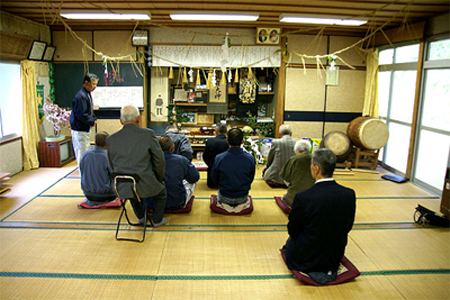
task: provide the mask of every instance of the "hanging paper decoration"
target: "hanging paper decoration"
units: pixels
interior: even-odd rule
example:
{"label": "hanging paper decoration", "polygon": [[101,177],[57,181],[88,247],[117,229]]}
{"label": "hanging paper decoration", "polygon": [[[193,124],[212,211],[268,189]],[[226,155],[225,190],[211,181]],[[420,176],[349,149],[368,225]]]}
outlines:
{"label": "hanging paper decoration", "polygon": [[232,75],[231,68],[228,72],[228,82],[231,83],[232,79]]}
{"label": "hanging paper decoration", "polygon": [[173,77],[173,70],[171,65],[169,73],[169,79],[173,79],[174,75]]}
{"label": "hanging paper decoration", "polygon": [[106,76],[107,78],[108,76],[107,61],[107,60],[106,56],[103,56],[104,59],[102,64],[104,68],[104,73]]}
{"label": "hanging paper decoration", "polygon": [[182,83],[183,82],[184,83],[188,83],[187,75],[186,68],[184,68],[183,75]]}
{"label": "hanging paper decoration", "polygon": [[212,84],[215,88],[217,79],[216,75],[216,71],[214,68],[212,78]]}
{"label": "hanging paper decoration", "polygon": [[251,67],[249,67],[249,69],[247,77],[249,79],[253,79],[253,73]]}
{"label": "hanging paper decoration", "polygon": [[236,69],[234,82],[237,83],[239,82],[239,76],[238,69]]}
{"label": "hanging paper decoration", "polygon": [[189,82],[193,82],[194,81],[193,76],[194,71],[192,69],[191,67],[188,73],[189,77]]}
{"label": "hanging paper decoration", "polygon": [[198,68],[197,73],[196,85],[201,85],[201,80],[199,71],[200,71]]}
{"label": "hanging paper decoration", "polygon": [[226,84],[226,72],[222,72],[222,76],[220,84],[222,85]]}
{"label": "hanging paper decoration", "polygon": [[214,87],[212,83],[213,77],[212,77],[213,75],[211,71],[208,73],[208,77],[206,87],[208,89],[212,89]]}
{"label": "hanging paper decoration", "polygon": [[327,58],[330,62],[330,71],[334,71],[335,69],[336,59],[337,59],[336,55],[330,55],[332,56],[328,56]]}

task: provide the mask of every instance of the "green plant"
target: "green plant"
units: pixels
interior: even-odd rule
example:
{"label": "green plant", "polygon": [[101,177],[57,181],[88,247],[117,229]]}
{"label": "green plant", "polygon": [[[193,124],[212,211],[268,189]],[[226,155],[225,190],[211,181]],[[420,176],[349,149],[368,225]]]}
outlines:
{"label": "green plant", "polygon": [[267,123],[258,123],[257,120],[256,116],[257,115],[253,116],[250,111],[247,111],[248,118],[246,120],[247,124],[254,129],[255,129],[257,134],[264,137],[274,137],[275,135],[273,122]]}
{"label": "green plant", "polygon": [[189,120],[189,118],[183,113],[185,113],[183,109],[178,107],[175,105],[169,105],[167,106],[168,110],[168,121],[170,124],[174,124],[180,129],[179,127],[181,127],[181,123],[188,122]]}

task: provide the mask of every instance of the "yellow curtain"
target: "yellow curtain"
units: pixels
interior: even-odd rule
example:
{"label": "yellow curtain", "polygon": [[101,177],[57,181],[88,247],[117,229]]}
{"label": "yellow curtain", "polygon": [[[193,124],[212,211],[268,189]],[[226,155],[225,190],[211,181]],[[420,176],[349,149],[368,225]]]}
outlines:
{"label": "yellow curtain", "polygon": [[363,111],[362,114],[364,116],[370,116],[378,118],[379,117],[378,94],[378,49],[367,49],[366,79],[365,90]]}
{"label": "yellow curtain", "polygon": [[24,170],[29,170],[39,168],[38,151],[38,142],[40,141],[38,111],[35,74],[35,62],[33,61],[23,60],[25,61],[21,61],[21,71],[23,95],[23,113],[22,111],[23,119],[23,164]]}

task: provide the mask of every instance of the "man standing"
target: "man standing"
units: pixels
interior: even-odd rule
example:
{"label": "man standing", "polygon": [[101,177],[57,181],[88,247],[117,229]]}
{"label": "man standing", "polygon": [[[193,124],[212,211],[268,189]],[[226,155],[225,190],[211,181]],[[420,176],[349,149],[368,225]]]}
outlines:
{"label": "man standing", "polygon": [[91,127],[94,126],[97,119],[93,112],[93,103],[91,95],[91,92],[95,90],[99,79],[98,76],[92,73],[87,73],[83,80],[83,87],[77,92],[72,101],[72,107],[70,119],[72,141],[77,164],[79,165],[83,153],[89,149],[90,149],[90,143]]}
{"label": "man standing", "polygon": [[267,168],[263,172],[263,178],[266,182],[270,183],[274,183],[281,186],[285,186],[283,180],[279,174],[282,168],[291,156],[295,155],[294,148],[296,140],[291,137],[292,133],[291,129],[289,125],[281,125],[279,128],[279,133],[282,137],[279,139],[274,139],[268,155]]}
{"label": "man standing", "polygon": [[106,131],[101,131],[96,134],[95,142],[96,146],[93,150],[87,150],[82,156],[80,163],[81,187],[86,198],[87,199],[77,205],[78,207],[87,208],[112,207],[120,207],[121,205],[120,201],[115,194],[113,182],[111,175],[111,169],[108,162],[107,153],[106,140],[109,135]]}
{"label": "man standing", "polygon": [[339,265],[344,254],[347,243],[347,236],[353,225],[356,207],[356,200],[354,190],[338,185],[332,178],[336,162],[336,155],[326,147],[315,151],[310,165],[311,173],[316,182],[313,187],[297,194],[294,199],[292,210],[289,216],[288,231],[289,237],[283,249],[285,253],[288,268],[308,274],[316,283],[323,284],[336,279]]}
{"label": "man standing", "polygon": [[179,132],[178,128],[175,126],[171,125],[166,128],[165,134],[169,135],[172,139],[174,143],[174,153],[177,154],[184,156],[190,161],[192,161],[193,155],[193,151],[188,137],[183,134]]}
{"label": "man standing", "polygon": [[171,137],[167,135],[163,135],[160,139],[159,142],[164,153],[166,166],[165,167],[164,180],[167,192],[167,200],[165,210],[175,210],[184,208],[190,199],[195,188],[195,184],[199,179],[199,173],[194,166],[186,157],[173,153],[174,147],[174,143]]}
{"label": "man standing", "polygon": [[214,184],[211,175],[215,158],[219,154],[225,152],[229,147],[226,138],[227,128],[227,124],[217,123],[215,129],[216,137],[208,139],[206,142],[206,146],[203,154],[203,158],[204,162],[208,165],[207,174],[207,186],[210,188],[218,188]]}
{"label": "man standing", "polygon": [[[108,154],[108,158],[113,172],[119,174],[134,175],[138,176],[136,187],[137,192],[143,203],[151,200],[146,198],[153,197],[153,217],[154,227],[158,227],[167,223],[167,219],[163,218],[166,201],[166,190],[163,181],[165,166],[164,155],[153,130],[139,127],[140,117],[137,107],[130,105],[122,107],[120,114],[120,121],[123,126],[121,130],[109,136],[107,140]],[[132,205],[135,213],[140,222],[143,222],[145,213],[141,203],[135,199],[131,190],[127,189],[122,185],[118,185],[118,192],[120,197],[130,199]]]}
{"label": "man standing", "polygon": [[307,189],[314,185],[314,179],[311,174],[310,168],[311,162],[311,156],[310,152],[311,148],[311,144],[305,140],[300,140],[296,142],[294,149],[296,154],[297,155],[292,156],[283,167],[281,170],[280,175],[288,185],[288,190],[286,194],[283,198],[283,201],[290,207],[292,207],[295,195],[298,193]]}
{"label": "man standing", "polygon": [[213,181],[219,188],[217,196],[217,201],[232,206],[236,206],[247,201],[250,188],[254,178],[255,172],[255,159],[251,154],[245,153],[241,147],[243,140],[243,133],[241,129],[237,128],[233,128],[228,133],[227,141],[230,147],[227,151],[216,156],[211,175]]}

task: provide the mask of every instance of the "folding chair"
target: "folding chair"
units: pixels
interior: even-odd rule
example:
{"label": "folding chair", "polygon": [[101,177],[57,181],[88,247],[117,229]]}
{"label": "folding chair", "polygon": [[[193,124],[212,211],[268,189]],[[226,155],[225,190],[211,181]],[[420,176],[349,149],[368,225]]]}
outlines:
{"label": "folding chair", "polygon": [[121,202],[122,210],[120,214],[116,231],[116,240],[122,240],[138,242],[143,242],[145,238],[147,224],[147,220],[149,220],[152,227],[153,227],[153,223],[151,218],[147,218],[147,201],[145,202],[144,207],[144,216],[143,233],[142,240],[136,239],[118,237],[122,216],[125,214],[126,219],[129,225],[134,226],[140,226],[143,224],[137,223],[131,223],[126,210],[126,204],[127,200],[131,203],[130,199],[121,197],[117,187],[118,183],[127,184],[132,184],[132,190],[134,197],[138,202],[142,203],[140,198],[136,190],[136,183],[140,176],[133,174],[129,174],[129,175],[113,173],[112,175],[114,179],[115,185],[115,191],[117,195]]}

